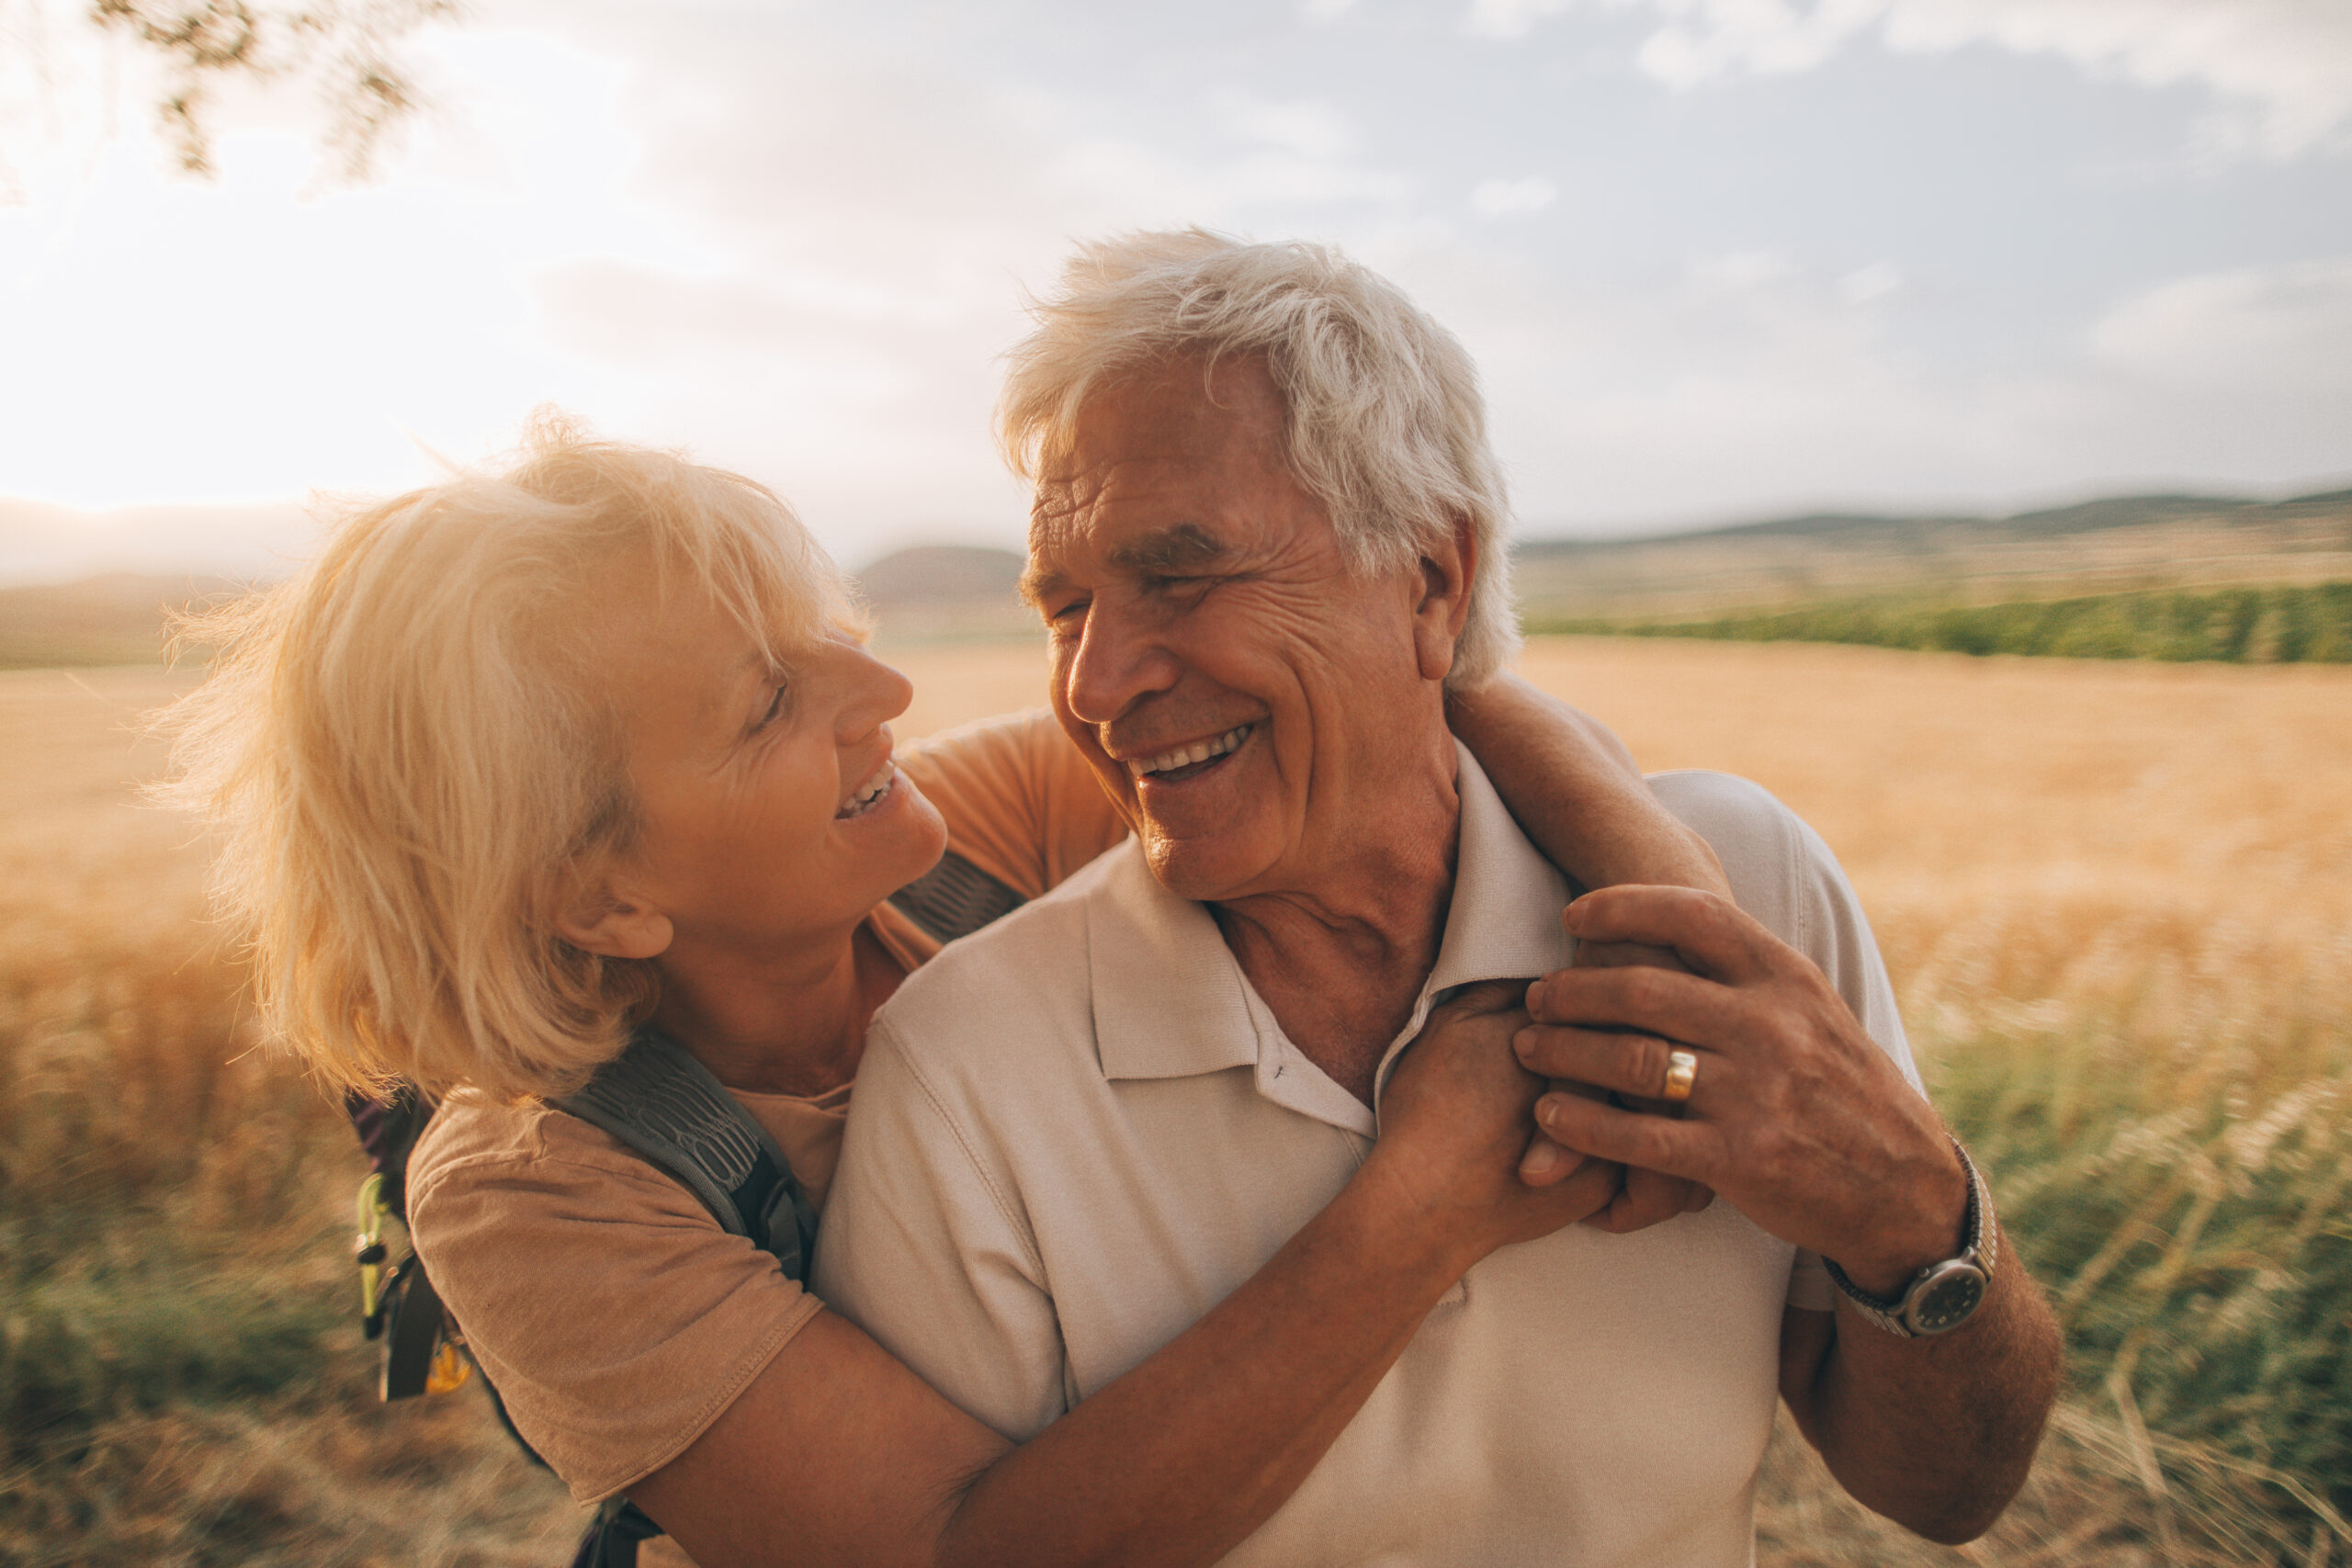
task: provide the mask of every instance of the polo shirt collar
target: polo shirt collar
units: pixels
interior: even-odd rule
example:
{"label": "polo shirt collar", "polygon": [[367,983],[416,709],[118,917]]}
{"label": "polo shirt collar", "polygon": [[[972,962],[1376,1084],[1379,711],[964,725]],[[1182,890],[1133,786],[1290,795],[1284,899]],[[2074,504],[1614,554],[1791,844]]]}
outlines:
{"label": "polo shirt collar", "polygon": [[1456,741],[1461,815],[1454,892],[1440,952],[1427,987],[1432,995],[1482,980],[1532,977],[1565,965],[1574,951],[1560,921],[1570,893],[1566,880],[1523,835],[1476,759]]}
{"label": "polo shirt collar", "polygon": [[1138,836],[1132,836],[1111,854],[1104,882],[1087,901],[1090,974],[1096,1040],[1102,1071],[1111,1079],[1182,1077],[1254,1065],[1259,1047],[1241,972],[1205,906],[1170,893],[1152,875]]}
{"label": "polo shirt collar", "polygon": [[[1151,874],[1138,839],[1115,849],[1103,883],[1087,901],[1089,956],[1096,1039],[1102,1069],[1111,1079],[1178,1078],[1260,1064],[1261,1008],[1206,908],[1167,891]],[[1530,977],[1564,965],[1571,950],[1558,919],[1568,896],[1566,881],[1521,834],[1476,760],[1457,743],[1460,818],[1455,884],[1440,952],[1405,1037],[1418,1031],[1430,1001],[1453,987],[1486,979]]]}

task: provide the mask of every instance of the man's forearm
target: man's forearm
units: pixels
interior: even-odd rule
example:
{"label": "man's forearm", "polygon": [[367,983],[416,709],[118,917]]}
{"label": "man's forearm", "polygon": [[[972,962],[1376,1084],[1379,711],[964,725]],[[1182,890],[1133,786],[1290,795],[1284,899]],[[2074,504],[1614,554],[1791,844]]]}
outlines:
{"label": "man's forearm", "polygon": [[1873,1325],[1842,1303],[1833,1315],[1791,1309],[1784,1332],[1782,1388],[1801,1428],[1846,1490],[1864,1505],[1928,1538],[1951,1544],[1971,1540],[1987,1529],[2023,1484],[2055,1393],[2062,1359],[2060,1335],[2042,1295],[2011,1249],[2004,1244],[1984,1300],[1965,1325],[1944,1335],[1905,1339]]}

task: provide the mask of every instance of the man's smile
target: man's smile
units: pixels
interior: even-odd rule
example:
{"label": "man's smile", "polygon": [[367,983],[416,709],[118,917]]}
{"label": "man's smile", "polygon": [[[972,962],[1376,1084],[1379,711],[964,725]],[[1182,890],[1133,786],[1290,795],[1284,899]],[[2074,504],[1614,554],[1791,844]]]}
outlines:
{"label": "man's smile", "polygon": [[1122,760],[1133,778],[1164,784],[1183,782],[1206,773],[1240,747],[1258,727],[1253,720],[1209,738],[1173,747],[1148,756]]}

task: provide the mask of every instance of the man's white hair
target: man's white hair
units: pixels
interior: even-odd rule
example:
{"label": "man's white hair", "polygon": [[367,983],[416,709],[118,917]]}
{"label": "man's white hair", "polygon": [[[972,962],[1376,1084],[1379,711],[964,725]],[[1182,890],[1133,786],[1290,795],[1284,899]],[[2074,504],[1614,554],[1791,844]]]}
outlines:
{"label": "man's white hair", "polygon": [[1474,683],[1498,671],[1519,646],[1508,548],[1509,507],[1505,480],[1489,447],[1476,368],[1463,345],[1387,281],[1332,247],[1305,243],[1248,243],[1197,229],[1130,234],[1080,245],[1052,295],[1032,302],[1035,329],[1012,350],[999,413],[1000,442],[1013,471],[1032,481],[1070,453],[1080,412],[1090,399],[1125,379],[1185,357],[1199,357],[1209,370],[1227,356],[1262,355],[1285,408],[1288,467],[1300,484],[1323,502],[1358,570],[1409,568],[1426,546],[1447,538],[1458,519],[1468,519],[1476,556],[1469,605],[1448,683]]}

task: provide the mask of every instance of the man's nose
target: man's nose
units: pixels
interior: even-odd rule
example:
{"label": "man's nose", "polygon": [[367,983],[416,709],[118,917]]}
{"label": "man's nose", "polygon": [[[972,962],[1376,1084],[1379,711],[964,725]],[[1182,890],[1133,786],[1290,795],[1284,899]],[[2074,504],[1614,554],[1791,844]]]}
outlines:
{"label": "man's nose", "polygon": [[1069,654],[1061,674],[1064,700],[1071,715],[1087,724],[1107,724],[1125,715],[1139,699],[1175,685],[1181,665],[1146,617],[1134,607],[1105,604],[1100,599],[1088,609],[1075,649]]}

